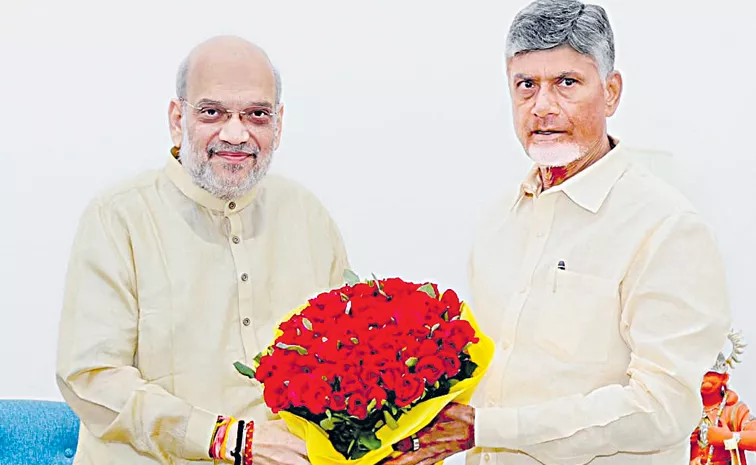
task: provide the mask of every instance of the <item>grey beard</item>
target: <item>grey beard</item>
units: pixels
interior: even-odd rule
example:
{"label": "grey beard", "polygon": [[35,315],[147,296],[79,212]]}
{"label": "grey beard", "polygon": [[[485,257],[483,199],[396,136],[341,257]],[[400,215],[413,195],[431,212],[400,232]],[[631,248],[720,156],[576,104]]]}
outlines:
{"label": "grey beard", "polygon": [[[252,190],[266,176],[272,160],[273,150],[267,153],[258,153],[255,157],[255,163],[248,177],[237,183],[228,182],[228,180],[216,176],[211,167],[208,159],[203,159],[202,154],[198,152],[188,139],[186,130],[184,132],[182,143],[179,153],[179,159],[192,178],[194,183],[214,196],[225,201],[239,199]],[[235,164],[229,164],[223,168],[233,173],[243,168]]]}

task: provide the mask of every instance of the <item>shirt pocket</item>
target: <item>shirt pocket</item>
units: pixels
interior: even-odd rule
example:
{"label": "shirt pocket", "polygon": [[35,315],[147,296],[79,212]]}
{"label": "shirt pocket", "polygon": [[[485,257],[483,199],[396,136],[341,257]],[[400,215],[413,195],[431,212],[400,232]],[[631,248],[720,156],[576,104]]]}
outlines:
{"label": "shirt pocket", "polygon": [[173,325],[171,311],[142,308],[139,314],[139,322],[137,338],[137,350],[136,365],[145,381],[152,381],[170,376],[173,371]]}
{"label": "shirt pocket", "polygon": [[592,275],[570,271],[557,269],[553,274],[547,288],[543,292],[533,337],[536,344],[558,359],[566,362],[583,363],[602,363],[607,361],[611,343],[619,330],[619,310],[620,302],[618,284],[608,279]]}

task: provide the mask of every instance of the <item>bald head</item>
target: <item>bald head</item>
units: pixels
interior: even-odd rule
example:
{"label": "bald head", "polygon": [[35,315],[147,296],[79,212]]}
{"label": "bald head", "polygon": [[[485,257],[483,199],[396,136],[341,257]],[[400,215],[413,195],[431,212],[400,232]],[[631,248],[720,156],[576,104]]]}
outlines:
{"label": "bald head", "polygon": [[281,82],[280,75],[263,49],[256,45],[240,37],[224,35],[211,38],[194,47],[181,64],[178,71],[176,81],[176,91],[179,98],[187,99],[194,88],[221,84],[242,87],[251,84],[265,87],[267,83],[272,85],[275,95],[275,103],[280,105],[281,95]]}

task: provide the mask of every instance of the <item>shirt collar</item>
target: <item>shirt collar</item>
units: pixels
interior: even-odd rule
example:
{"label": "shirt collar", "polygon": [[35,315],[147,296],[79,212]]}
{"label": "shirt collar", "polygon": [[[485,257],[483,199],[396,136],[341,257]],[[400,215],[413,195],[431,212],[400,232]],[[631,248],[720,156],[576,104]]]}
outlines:
{"label": "shirt collar", "polygon": [[227,201],[214,196],[204,189],[195,184],[191,176],[187,171],[175,157],[171,156],[167,162],[165,172],[169,180],[174,183],[181,192],[196,203],[211,210],[222,212],[227,215],[233,212],[241,211],[251,203],[255,199],[257,191],[256,186],[241,198]]}
{"label": "shirt collar", "polygon": [[[562,191],[575,203],[594,214],[598,212],[614,186],[627,169],[628,162],[624,147],[618,141],[616,146],[600,159],[587,168],[568,179],[561,184],[548,189],[547,193]],[[534,165],[520,187],[520,192],[515,205],[525,196],[538,196],[542,194],[542,183],[538,167]]]}

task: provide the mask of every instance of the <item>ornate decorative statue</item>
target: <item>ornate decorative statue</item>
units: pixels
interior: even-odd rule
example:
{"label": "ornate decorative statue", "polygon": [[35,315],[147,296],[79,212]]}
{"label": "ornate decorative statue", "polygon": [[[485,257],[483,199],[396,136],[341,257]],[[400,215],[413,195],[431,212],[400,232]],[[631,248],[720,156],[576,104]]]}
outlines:
{"label": "ornate decorative statue", "polygon": [[747,405],[740,401],[738,395],[727,387],[729,379],[729,369],[741,362],[740,358],[746,346],[740,333],[731,331],[728,338],[732,345],[732,350],[729,356],[720,353],[714,366],[704,377],[701,388],[704,409],[701,421],[691,437],[691,458],[690,465],[746,465],[745,451],[756,451],[756,418],[751,413]]}

